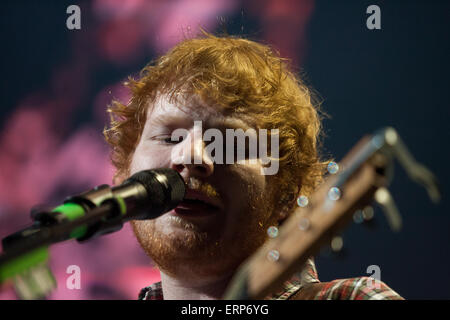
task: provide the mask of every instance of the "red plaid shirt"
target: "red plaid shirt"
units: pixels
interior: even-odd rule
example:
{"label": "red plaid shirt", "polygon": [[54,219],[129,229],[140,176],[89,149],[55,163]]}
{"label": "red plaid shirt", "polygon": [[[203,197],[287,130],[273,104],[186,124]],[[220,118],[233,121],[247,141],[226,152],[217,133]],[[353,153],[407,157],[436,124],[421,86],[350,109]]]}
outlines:
{"label": "red plaid shirt", "polygon": [[[317,272],[313,260],[309,259],[302,271],[295,274],[290,280],[285,282],[282,290],[267,298],[273,300],[285,300],[293,298],[297,294],[302,293],[302,289],[316,283],[320,283],[322,285],[307,298],[311,299],[318,300],[404,300],[401,296],[382,282],[369,277],[360,277],[334,280],[326,283],[321,283],[318,278]],[[139,300],[164,300],[161,282],[158,282],[142,289],[139,294]]]}

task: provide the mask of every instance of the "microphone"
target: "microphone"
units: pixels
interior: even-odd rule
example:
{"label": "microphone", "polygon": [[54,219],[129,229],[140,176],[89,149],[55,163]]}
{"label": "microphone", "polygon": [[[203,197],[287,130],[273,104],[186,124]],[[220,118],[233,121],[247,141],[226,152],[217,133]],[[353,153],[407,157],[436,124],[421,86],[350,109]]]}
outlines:
{"label": "microphone", "polygon": [[81,242],[92,238],[96,236],[120,230],[125,222],[132,220],[139,220],[154,219],[176,207],[184,198],[186,188],[182,177],[177,171],[167,168],[140,171],[130,177],[121,184],[113,187],[106,185],[101,185],[75,196],[67,198],[63,204],[49,211],[40,211],[32,213],[34,224],[30,227],[5,237],[2,241],[4,252],[14,248],[36,247],[36,243],[48,244],[74,238]]}
{"label": "microphone", "polygon": [[54,288],[56,284],[54,278],[46,265],[48,257],[48,245],[73,238],[81,242],[92,238],[96,236],[120,230],[124,222],[131,220],[153,219],[173,209],[183,200],[185,193],[185,186],[183,178],[174,170],[166,168],[158,169],[141,171],[133,175],[118,186],[113,187],[102,185],[83,193],[66,199],[63,204],[49,211],[41,210],[32,212],[34,224],[30,227],[10,235],[2,239],[3,251],[0,255],[0,284],[11,278],[20,279],[16,288],[22,296],[35,297]]}
{"label": "microphone", "polygon": [[154,219],[176,207],[183,200],[185,193],[185,187],[184,180],[177,171],[167,168],[159,168],[161,169],[146,170],[136,173],[123,182],[121,185],[113,187],[106,185],[101,185],[79,195],[66,199],[63,205],[52,210],[56,212],[61,209],[65,213],[67,204],[77,204],[82,206],[87,210],[99,206],[106,201],[113,199],[119,203],[123,221]]}

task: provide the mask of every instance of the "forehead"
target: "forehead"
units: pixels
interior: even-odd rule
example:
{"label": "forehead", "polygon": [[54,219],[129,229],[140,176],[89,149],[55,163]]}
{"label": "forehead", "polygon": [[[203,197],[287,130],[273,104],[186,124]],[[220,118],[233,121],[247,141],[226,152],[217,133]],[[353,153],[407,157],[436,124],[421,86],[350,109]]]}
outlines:
{"label": "forehead", "polygon": [[154,102],[150,104],[147,116],[147,119],[151,119],[171,115],[182,116],[200,119],[210,117],[223,117],[224,115],[215,106],[209,105],[202,101],[198,96],[194,95],[187,96],[181,95],[177,95],[172,98],[169,94],[158,94]]}
{"label": "forehead", "polygon": [[212,126],[223,126],[241,128],[251,128],[251,122],[243,117],[231,114],[226,115],[223,108],[216,105],[210,105],[201,100],[198,96],[194,95],[187,97],[177,97],[173,99],[167,94],[159,94],[156,98],[154,102],[150,104],[147,114],[146,122],[150,125],[161,124],[166,124],[174,122],[181,123],[191,123],[194,121],[199,120]]}

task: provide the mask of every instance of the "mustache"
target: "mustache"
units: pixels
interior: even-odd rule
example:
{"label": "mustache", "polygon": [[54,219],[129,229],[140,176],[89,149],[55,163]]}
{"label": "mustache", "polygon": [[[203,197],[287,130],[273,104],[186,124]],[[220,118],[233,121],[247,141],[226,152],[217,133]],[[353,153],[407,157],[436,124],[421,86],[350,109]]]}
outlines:
{"label": "mustache", "polygon": [[200,180],[194,177],[190,177],[186,185],[188,188],[194,191],[200,192],[211,198],[217,198],[221,199],[221,197],[219,193],[215,187],[211,184],[207,182],[203,181]]}

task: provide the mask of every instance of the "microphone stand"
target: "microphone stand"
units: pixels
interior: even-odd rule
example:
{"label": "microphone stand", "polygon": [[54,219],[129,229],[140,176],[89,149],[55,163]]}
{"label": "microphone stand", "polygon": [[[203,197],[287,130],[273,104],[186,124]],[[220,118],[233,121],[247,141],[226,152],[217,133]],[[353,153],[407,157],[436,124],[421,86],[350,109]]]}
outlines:
{"label": "microphone stand", "polygon": [[80,243],[96,236],[120,230],[125,222],[132,219],[152,219],[172,209],[183,199],[185,192],[185,186],[183,178],[175,170],[166,168],[157,169],[140,171],[124,181],[121,185],[113,187],[102,185],[73,197],[69,197],[63,204],[50,211],[43,210],[32,214],[34,224],[30,227],[10,235],[2,239],[3,253],[0,254],[0,287],[5,280],[13,279],[17,293],[26,299],[33,299],[41,297],[48,293],[55,287],[56,283],[47,265],[48,257],[48,245],[74,238]]}
{"label": "microphone stand", "polygon": [[[2,276],[2,268],[6,266],[11,262],[23,255],[36,249],[49,246],[51,244],[75,238],[81,242],[92,238],[98,235],[107,233],[121,229],[123,224],[121,217],[120,205],[116,199],[111,199],[104,202],[99,206],[88,210],[83,216],[71,221],[67,219],[60,221],[54,219],[54,212],[40,212],[36,214],[35,224],[29,228],[10,235],[2,239],[3,251],[0,255],[0,283],[4,280]],[[87,231],[79,237],[73,235],[74,230],[82,226],[87,226]]]}

